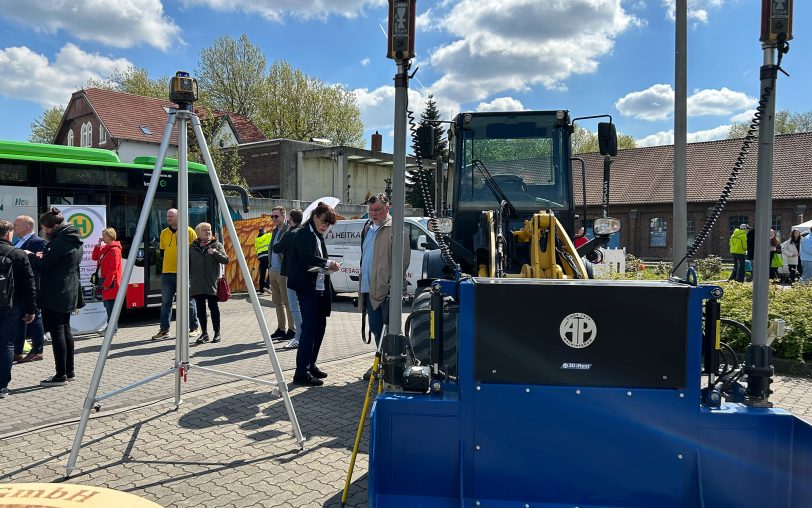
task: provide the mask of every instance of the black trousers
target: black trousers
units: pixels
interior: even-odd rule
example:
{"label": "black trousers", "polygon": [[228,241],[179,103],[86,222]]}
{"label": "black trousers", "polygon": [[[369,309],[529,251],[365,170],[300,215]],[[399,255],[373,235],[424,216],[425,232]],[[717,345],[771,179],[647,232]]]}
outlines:
{"label": "black trousers", "polygon": [[208,301],[208,307],[211,314],[211,319],[214,333],[216,334],[220,332],[220,316],[219,303],[216,295],[194,295],[193,298],[196,304],[197,316],[202,332],[207,334],[207,325],[206,304]]}
{"label": "black trousers", "polygon": [[41,310],[43,319],[44,329],[51,334],[52,346],[57,377],[72,377],[75,375],[74,368],[74,340],[71,332],[70,323],[70,313],[62,313],[43,308]]}
{"label": "black trousers", "polygon": [[300,378],[304,377],[316,364],[320,348],[325,334],[327,314],[329,313],[331,304],[331,295],[328,291],[302,292],[296,291],[302,316],[302,327],[296,359],[296,370],[294,376]]}
{"label": "black trousers", "polygon": [[267,252],[259,256],[260,267],[259,270],[259,292],[270,287],[267,279],[269,266],[269,257]]}

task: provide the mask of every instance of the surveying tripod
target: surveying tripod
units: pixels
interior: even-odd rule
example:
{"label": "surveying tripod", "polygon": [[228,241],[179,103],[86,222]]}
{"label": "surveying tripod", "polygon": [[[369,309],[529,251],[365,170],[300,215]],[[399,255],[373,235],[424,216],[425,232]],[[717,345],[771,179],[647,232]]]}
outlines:
{"label": "surveying tripod", "polygon": [[[244,255],[204,136],[199,118],[194,112],[193,104],[197,97],[197,82],[181,70],[172,79],[170,85],[170,99],[178,104],[178,109],[170,110],[156,161],[123,274],[87,395],[66,468],[66,478],[73,471],[91,412],[101,401],[168,375],[175,375],[175,393],[174,404],[177,410],[181,403],[181,382],[186,380],[187,373],[193,369],[270,386],[272,396],[281,395],[293,428],[293,434],[300,449],[304,446],[305,439],[300,428],[258,298],[246,260]],[[189,241],[187,232],[189,224],[187,127],[190,121],[204,160],[224,222],[235,246],[234,250],[245,281],[256,318],[272,364],[276,381],[268,381],[196,365],[189,361]],[[126,291],[135,263],[137,246],[141,244],[160,178],[161,171],[170,143],[171,136],[176,123],[178,127],[178,233],[176,331],[174,364],[166,370],[102,395],[97,395],[106,360],[110,350],[114,331],[124,303]]]}

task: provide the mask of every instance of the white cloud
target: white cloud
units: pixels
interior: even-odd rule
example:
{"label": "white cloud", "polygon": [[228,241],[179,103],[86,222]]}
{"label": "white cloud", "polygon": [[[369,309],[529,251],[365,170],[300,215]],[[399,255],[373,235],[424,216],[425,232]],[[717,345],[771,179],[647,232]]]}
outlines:
{"label": "white cloud", "polygon": [[9,98],[32,101],[47,107],[66,104],[71,94],[80,88],[90,79],[102,79],[117,70],[122,70],[134,65],[126,59],[115,59],[100,55],[88,53],[69,43],[60,49],[52,64],[45,55],[36,53],[27,47],[13,47],[0,49],[0,73],[3,77],[0,81],[0,95]]}
{"label": "white cloud", "polygon": [[498,97],[489,102],[480,102],[475,111],[483,112],[498,111],[523,111],[526,109],[520,101],[511,97]]}
{"label": "white cloud", "polygon": [[325,19],[332,15],[354,18],[363,13],[365,7],[386,5],[386,0],[312,0],[304,2],[297,0],[181,0],[182,4],[187,7],[204,6],[214,10],[228,12],[239,11],[261,15],[264,19],[281,22],[287,17],[291,17],[303,19]]}
{"label": "white cloud", "polygon": [[[688,10],[688,20],[704,24],[708,23],[709,17],[708,12],[710,8],[719,9],[725,4],[726,0],[688,0],[687,4]],[[675,20],[676,0],[661,0],[666,9],[666,15],[669,20]]]}
{"label": "white cloud", "polygon": [[755,109],[751,109],[742,112],[738,114],[731,117],[730,120],[731,123],[741,123],[743,122],[750,123],[756,111]]}
{"label": "white cloud", "polygon": [[[622,115],[650,121],[667,120],[674,112],[674,91],[670,84],[655,84],[645,90],[632,92],[616,101],[615,106]],[[697,90],[687,98],[688,116],[725,116],[755,106],[757,101],[743,93],[730,90],[723,86],[720,90],[712,89]]]}
{"label": "white cloud", "polygon": [[734,112],[753,107],[757,104],[757,100],[746,95],[745,93],[732,91],[723,86],[720,90],[708,89],[696,91],[687,100],[688,113],[692,116],[728,115]]}
{"label": "white cloud", "polygon": [[443,75],[432,87],[436,94],[458,102],[480,101],[499,92],[527,90],[530,86],[540,84],[549,89],[561,89],[565,87],[565,80],[574,74],[594,73],[597,69],[599,60],[612,51],[616,37],[638,21],[623,10],[620,0],[578,0],[556,1],[520,0],[461,0],[452,4],[450,12],[440,21],[442,26],[457,39],[436,49],[430,59],[432,66]]}
{"label": "white cloud", "polygon": [[180,29],[173,20],[164,14],[161,0],[122,0],[115,2],[100,0],[83,0],[79,2],[71,2],[47,0],[30,0],[20,1],[0,0],[0,15],[44,33],[53,34],[64,31],[81,40],[98,42],[112,47],[125,48],[143,44],[147,44],[165,51],[175,42],[180,40]]}
{"label": "white cloud", "polygon": [[426,32],[442,29],[442,19],[431,7],[424,12],[416,16],[415,22],[415,26],[417,30]]}
{"label": "white cloud", "polygon": [[362,66],[367,66],[369,65],[371,61],[370,58],[366,57],[368,58],[363,58],[360,63],[361,63]]}
{"label": "white cloud", "polygon": [[640,119],[653,121],[658,120],[665,120],[670,116],[674,108],[674,92],[670,84],[656,84],[643,91],[632,92],[621,98],[616,101],[615,106],[620,113],[624,116],[629,116]]}
{"label": "white cloud", "polygon": [[[382,86],[372,90],[364,88],[354,90],[364,126],[368,130],[382,132],[394,129],[394,109],[395,91],[393,86]],[[424,110],[428,94],[411,88],[408,92],[409,109],[414,111],[415,120],[419,121],[420,115]],[[450,101],[434,97],[442,119],[451,120],[452,116],[459,112],[459,105]]]}
{"label": "white cloud", "polygon": [[[691,143],[726,139],[729,133],[730,125],[721,125],[715,128],[689,133],[687,135],[687,142]],[[642,147],[668,145],[673,144],[674,140],[673,129],[666,131],[661,131],[637,140],[636,140],[637,147]]]}

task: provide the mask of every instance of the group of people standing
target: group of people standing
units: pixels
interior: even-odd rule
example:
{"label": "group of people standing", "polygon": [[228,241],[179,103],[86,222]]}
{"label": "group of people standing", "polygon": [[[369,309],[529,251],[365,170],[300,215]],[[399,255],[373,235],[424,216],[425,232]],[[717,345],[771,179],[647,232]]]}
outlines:
{"label": "group of people standing", "polygon": [[[782,243],[777,232],[771,228],[769,241],[770,263],[769,278],[774,279],[779,279],[779,269],[786,264],[789,282],[793,283],[799,280],[804,283],[812,278],[812,235],[808,234],[802,235],[798,229],[793,229],[788,239]],[[729,279],[744,283],[747,263],[753,261],[755,252],[755,230],[747,224],[741,224],[732,234],[729,241],[729,249],[734,261],[734,265]]]}
{"label": "group of people standing", "polygon": [[[55,374],[41,381],[40,385],[45,387],[60,386],[75,380],[74,359],[74,342],[70,326],[70,316],[76,309],[85,306],[79,279],[79,267],[82,257],[82,242],[78,230],[67,222],[59,209],[51,208],[39,218],[43,239],[34,232],[34,219],[27,216],[18,216],[14,223],[0,219],[0,264],[10,268],[4,273],[5,287],[11,291],[0,308],[0,398],[4,398],[9,394],[8,386],[11,380],[11,371],[13,362],[24,363],[43,360],[44,332],[50,333],[55,367]],[[22,355],[24,340],[29,332],[32,338],[32,350],[27,356]],[[15,235],[18,240],[12,244]]]}

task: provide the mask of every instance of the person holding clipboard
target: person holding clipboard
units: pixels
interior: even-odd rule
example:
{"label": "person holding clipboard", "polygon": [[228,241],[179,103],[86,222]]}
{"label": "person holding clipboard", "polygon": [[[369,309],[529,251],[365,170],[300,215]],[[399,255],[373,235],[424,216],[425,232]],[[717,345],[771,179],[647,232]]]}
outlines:
{"label": "person holding clipboard", "polygon": [[327,252],[323,236],[337,220],[336,214],[332,207],[325,203],[319,202],[308,219],[295,233],[293,248],[288,251],[289,258],[287,287],[296,291],[302,316],[302,330],[296,360],[296,370],[292,380],[294,384],[321,386],[327,375],[316,366],[318,355],[326,329],[326,320],[331,312],[332,289],[330,284],[330,273],[337,271],[341,267],[338,263],[327,258]]}

